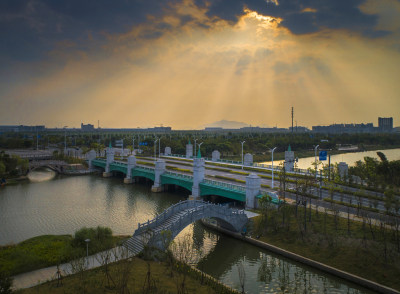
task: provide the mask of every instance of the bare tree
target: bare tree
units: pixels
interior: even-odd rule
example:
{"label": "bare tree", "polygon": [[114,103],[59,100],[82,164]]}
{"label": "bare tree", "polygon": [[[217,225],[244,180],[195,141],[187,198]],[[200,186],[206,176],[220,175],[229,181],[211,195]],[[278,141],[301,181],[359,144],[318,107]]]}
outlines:
{"label": "bare tree", "polygon": [[172,251],[175,257],[178,261],[177,268],[178,269],[175,281],[176,281],[177,291],[178,294],[182,294],[186,293],[186,280],[188,271],[185,268],[186,266],[194,263],[195,259],[195,254],[194,245],[189,234],[185,234],[182,238],[177,239],[172,245]]}

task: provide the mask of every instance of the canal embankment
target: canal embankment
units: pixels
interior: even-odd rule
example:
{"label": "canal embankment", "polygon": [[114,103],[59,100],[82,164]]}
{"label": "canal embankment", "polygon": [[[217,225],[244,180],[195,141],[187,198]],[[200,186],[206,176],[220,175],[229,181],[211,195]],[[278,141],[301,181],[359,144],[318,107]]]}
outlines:
{"label": "canal embankment", "polygon": [[348,281],[354,283],[371,290],[375,291],[379,293],[388,294],[399,294],[400,292],[394,289],[369,280],[363,278],[358,276],[341,270],[319,262],[289,251],[267,243],[242,234],[230,231],[223,228],[210,222],[202,221],[203,225],[207,227],[229,236],[249,243],[261,248],[265,249],[282,256],[301,263],[312,267]]}

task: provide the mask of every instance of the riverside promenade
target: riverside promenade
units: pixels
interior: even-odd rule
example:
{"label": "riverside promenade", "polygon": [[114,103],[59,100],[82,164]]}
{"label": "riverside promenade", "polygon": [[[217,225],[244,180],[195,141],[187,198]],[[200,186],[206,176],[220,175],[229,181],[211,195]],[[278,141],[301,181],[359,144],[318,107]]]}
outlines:
{"label": "riverside promenade", "polygon": [[81,266],[81,269],[88,270],[103,266],[102,261],[105,256],[108,256],[109,258],[108,262],[110,263],[118,261],[122,259],[130,257],[131,255],[127,249],[121,246],[105,251],[81,259],[67,263],[60,264],[58,269],[57,266],[53,266],[36,270],[29,272],[20,274],[13,277],[13,290],[28,288],[47,282],[57,280],[57,271],[59,270],[62,277],[64,277],[75,273],[74,266],[78,267]]}

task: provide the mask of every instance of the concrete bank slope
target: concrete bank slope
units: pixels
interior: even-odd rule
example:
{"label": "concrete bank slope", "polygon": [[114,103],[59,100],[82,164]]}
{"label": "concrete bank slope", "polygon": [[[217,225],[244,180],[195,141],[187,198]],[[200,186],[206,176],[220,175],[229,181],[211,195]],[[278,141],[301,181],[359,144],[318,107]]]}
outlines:
{"label": "concrete bank slope", "polygon": [[400,294],[400,292],[394,289],[363,278],[352,274],[327,265],[307,258],[302,256],[280,248],[270,244],[257,240],[250,237],[245,237],[238,233],[233,232],[222,228],[209,222],[203,221],[202,222],[205,226],[230,236],[247,242],[259,247],[263,248],[288,258],[307,265],[336,276],[357,284],[364,287],[379,293],[388,294]]}

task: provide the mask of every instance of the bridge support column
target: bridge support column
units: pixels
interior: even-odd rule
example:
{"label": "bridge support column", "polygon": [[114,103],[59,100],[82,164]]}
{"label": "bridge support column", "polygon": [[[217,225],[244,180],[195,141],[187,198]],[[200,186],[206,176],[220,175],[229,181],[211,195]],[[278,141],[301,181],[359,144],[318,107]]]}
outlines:
{"label": "bridge support column", "polygon": [[189,200],[199,200],[200,198],[200,188],[199,184],[204,180],[205,176],[205,162],[204,158],[200,158],[198,157],[193,159],[193,178],[192,195],[189,196]]}
{"label": "bridge support column", "polygon": [[132,169],[136,167],[136,157],[133,155],[132,155],[128,157],[127,171],[126,178],[124,178],[124,183],[127,184],[131,184],[135,182],[133,178],[132,180]]}
{"label": "bridge support column", "polygon": [[[107,149],[106,162],[105,173],[110,173],[110,164],[114,162],[114,155],[115,153],[111,145],[111,143],[110,141],[110,145]],[[104,172],[103,175],[104,177]]]}
{"label": "bridge support column", "polygon": [[255,208],[256,206],[256,196],[260,194],[261,190],[261,178],[256,175],[257,174],[251,173],[250,175],[246,177],[246,207],[249,208]]}
{"label": "bridge support column", "polygon": [[151,189],[152,192],[162,192],[163,188],[163,187],[161,184],[161,176],[166,170],[166,164],[164,160],[159,159],[159,160],[156,161],[155,168],[155,177],[154,184]]}
{"label": "bridge support column", "polygon": [[89,169],[92,169],[93,167],[92,162],[96,157],[96,152],[95,150],[91,150],[88,152],[88,156],[87,156],[89,163]]}

